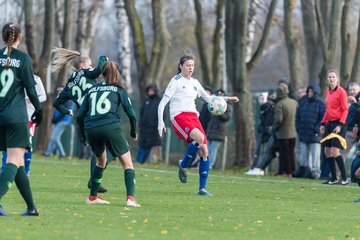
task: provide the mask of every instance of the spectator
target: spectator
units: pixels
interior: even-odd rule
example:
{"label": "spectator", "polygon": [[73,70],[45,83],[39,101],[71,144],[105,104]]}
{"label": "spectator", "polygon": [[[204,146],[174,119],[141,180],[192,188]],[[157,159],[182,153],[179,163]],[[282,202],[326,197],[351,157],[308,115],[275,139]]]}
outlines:
{"label": "spectator", "polygon": [[[210,169],[214,168],[215,162],[216,162],[217,154],[219,148],[221,144],[225,141],[225,137],[226,137],[228,133],[228,129],[230,122],[230,120],[232,116],[233,108],[231,104],[227,104],[227,108],[224,114],[218,116],[212,115],[211,114],[211,119],[207,128],[206,133],[208,140],[209,157],[210,163]],[[216,95],[219,96],[224,96],[226,92],[222,89],[220,89],[216,91]]]}
{"label": "spectator", "polygon": [[[348,112],[347,95],[345,90],[339,85],[339,78],[334,70],[330,70],[327,74],[328,87],[326,94],[326,111],[321,123],[322,125],[320,128],[320,134],[323,134],[324,139],[325,153],[331,172],[331,179],[325,182],[325,184],[332,185],[340,183],[342,185],[346,185],[350,182],[347,180],[345,167],[343,159],[340,153],[340,149],[345,149],[341,141],[345,136],[346,128],[344,127],[346,120]],[[337,180],[336,171],[335,160],[337,164],[341,173],[342,180],[340,181]],[[335,133],[336,135],[332,134]]]}
{"label": "spectator", "polygon": [[325,104],[318,95],[320,90],[318,86],[309,86],[306,90],[306,95],[299,100],[299,106],[296,113],[296,129],[299,139],[299,143],[301,151],[301,155],[299,159],[298,158],[300,167],[307,167],[311,170],[311,175],[305,177],[309,177],[317,179],[320,175],[320,160],[321,146],[320,142],[321,136],[319,133],[319,129],[321,124],[321,121],[325,112]]}
{"label": "spectator", "polygon": [[[72,116],[68,114],[63,114],[56,109],[55,109],[52,120],[53,125],[52,132],[49,143],[47,149],[43,154],[45,157],[52,156],[57,149],[57,155],[58,153],[59,158],[61,158],[65,157],[65,152],[63,148],[63,146],[61,142],[61,137],[66,128],[71,122]],[[68,100],[64,106],[73,111],[74,105],[72,101]],[[58,95],[64,88],[65,87],[58,87],[57,90]]]}
{"label": "spectator", "polygon": [[277,142],[273,133],[272,132],[272,126],[274,118],[274,109],[276,96],[276,92],[274,90],[270,90],[267,98],[267,102],[264,106],[265,108],[261,111],[260,116],[260,131],[262,135],[261,139],[264,150],[262,155],[261,153],[259,156],[260,163],[254,163],[253,161],[252,168],[245,174],[250,175],[264,175],[265,170],[271,162],[274,157],[276,157],[276,152],[278,151],[278,147]]}
{"label": "spectator", "polygon": [[[260,120],[259,124],[257,128],[256,137],[256,146],[254,155],[252,165],[249,171],[250,171],[255,168],[258,164],[260,154],[263,144],[267,142],[270,136],[270,134],[266,128],[271,126],[272,124],[272,119],[271,121],[271,125],[267,126],[264,125],[267,124],[263,121],[266,121],[266,114],[269,107],[269,105],[267,101],[268,92],[264,92],[259,94],[258,100],[260,109],[260,117],[259,115]],[[272,118],[273,120],[273,115]]]}
{"label": "spectator", "polygon": [[295,142],[296,134],[295,123],[295,119],[297,107],[297,103],[295,100],[288,97],[289,90],[286,84],[279,84],[277,89],[277,93],[278,101],[275,106],[273,129],[279,144],[279,170],[277,175],[283,175],[291,178],[295,170]]}
{"label": "spectator", "polygon": [[[206,133],[208,125],[209,121],[210,122],[212,115],[210,111],[208,109],[208,103],[206,102],[204,102],[202,106],[201,110],[199,114],[199,119],[202,126]],[[207,93],[211,96],[213,91],[212,87],[206,86],[204,88]]]}
{"label": "spectator", "polygon": [[345,139],[347,144],[347,148],[341,152],[342,157],[345,162],[347,158],[349,154],[349,153],[355,144],[357,141],[358,143],[359,138],[356,132],[353,132],[353,128],[358,126],[359,123],[360,125],[360,113],[358,112],[354,103],[358,102],[360,98],[360,87],[357,83],[353,82],[349,83],[349,92],[348,103],[350,104],[348,110],[348,114],[346,120],[346,128]]}
{"label": "spectator", "polygon": [[[140,110],[139,127],[139,140],[137,156],[136,161],[137,163],[144,164],[148,159],[153,148],[158,146],[160,148],[162,141],[157,130],[158,119],[157,112],[158,106],[161,99],[158,94],[157,85],[155,84],[150,84],[146,89],[146,93],[148,97],[144,102]],[[157,151],[160,153],[162,151]]]}

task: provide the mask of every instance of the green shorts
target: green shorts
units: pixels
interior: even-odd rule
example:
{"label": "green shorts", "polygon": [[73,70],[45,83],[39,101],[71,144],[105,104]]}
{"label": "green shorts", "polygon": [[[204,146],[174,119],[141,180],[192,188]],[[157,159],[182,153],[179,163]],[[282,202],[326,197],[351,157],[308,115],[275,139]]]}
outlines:
{"label": "green shorts", "polygon": [[19,123],[15,124],[12,124],[0,125],[0,151],[4,151],[8,148],[26,148],[30,147],[30,136],[28,123]]}
{"label": "green shorts", "polygon": [[105,150],[105,146],[113,156],[116,157],[120,156],[129,151],[129,145],[125,137],[121,128],[120,123],[111,124],[98,127],[89,129],[86,130],[87,137],[90,145],[94,154],[99,158]]}

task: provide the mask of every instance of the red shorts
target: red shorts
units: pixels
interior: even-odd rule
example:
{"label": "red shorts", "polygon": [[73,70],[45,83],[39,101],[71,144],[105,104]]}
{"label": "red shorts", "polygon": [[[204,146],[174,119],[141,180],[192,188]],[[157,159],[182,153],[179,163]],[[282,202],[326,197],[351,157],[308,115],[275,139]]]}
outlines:
{"label": "red shorts", "polygon": [[34,136],[35,134],[36,124],[34,124],[30,119],[29,124],[29,126],[30,138]]}
{"label": "red shorts", "polygon": [[189,136],[192,130],[195,128],[199,129],[202,132],[204,136],[204,143],[207,144],[207,139],[205,133],[196,113],[190,112],[182,112],[174,117],[174,118],[171,122],[174,131],[176,135],[180,137],[180,138],[188,143],[190,143],[194,140],[189,137]]}

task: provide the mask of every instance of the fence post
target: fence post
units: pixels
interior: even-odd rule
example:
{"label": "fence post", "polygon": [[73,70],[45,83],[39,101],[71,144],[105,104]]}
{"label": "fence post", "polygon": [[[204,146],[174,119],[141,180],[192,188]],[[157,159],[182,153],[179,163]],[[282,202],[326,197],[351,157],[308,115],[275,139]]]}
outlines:
{"label": "fence post", "polygon": [[165,156],[165,166],[168,166],[169,164],[169,155],[170,151],[171,137],[171,128],[167,128],[166,135],[166,141]]}

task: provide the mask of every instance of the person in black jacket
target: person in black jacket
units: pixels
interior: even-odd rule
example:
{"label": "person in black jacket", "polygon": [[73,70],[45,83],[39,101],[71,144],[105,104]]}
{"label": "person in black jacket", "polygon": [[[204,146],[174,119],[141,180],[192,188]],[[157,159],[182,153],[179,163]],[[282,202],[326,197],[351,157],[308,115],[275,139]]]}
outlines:
{"label": "person in black jacket", "polygon": [[320,162],[321,146],[320,142],[321,136],[319,132],[321,121],[325,112],[325,104],[319,96],[320,87],[310,85],[306,91],[306,95],[298,100],[299,106],[296,113],[296,129],[299,139],[300,146],[301,152],[299,162],[300,167],[308,167],[311,171],[311,177],[317,179],[320,175]]}
{"label": "person in black jacket", "polygon": [[139,128],[139,132],[138,149],[136,161],[137,163],[144,164],[149,158],[151,151],[153,147],[162,145],[162,141],[159,135],[157,128],[158,120],[157,111],[160,100],[161,102],[161,98],[158,94],[157,85],[155,84],[149,84],[146,89],[146,93],[148,97],[144,102],[141,108],[140,112],[139,125],[138,123]]}
{"label": "person in black jacket", "polygon": [[[228,133],[228,129],[232,115],[233,111],[232,105],[228,103],[227,108],[224,114],[218,116],[212,115],[206,131],[206,133],[208,140],[209,157],[210,163],[210,168],[214,168],[215,162],[216,162],[217,152],[221,144],[225,141],[225,137],[226,137]],[[216,91],[216,95],[219,96],[224,96],[225,94],[224,89],[220,89]]]}

